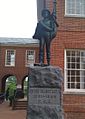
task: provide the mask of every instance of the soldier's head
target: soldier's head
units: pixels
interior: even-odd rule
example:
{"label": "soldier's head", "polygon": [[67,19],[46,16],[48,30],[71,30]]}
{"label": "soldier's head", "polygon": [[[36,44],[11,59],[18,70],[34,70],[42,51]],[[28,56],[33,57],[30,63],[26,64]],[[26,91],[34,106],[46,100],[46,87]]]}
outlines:
{"label": "soldier's head", "polygon": [[42,17],[46,18],[50,16],[50,11],[47,9],[43,9],[42,12]]}

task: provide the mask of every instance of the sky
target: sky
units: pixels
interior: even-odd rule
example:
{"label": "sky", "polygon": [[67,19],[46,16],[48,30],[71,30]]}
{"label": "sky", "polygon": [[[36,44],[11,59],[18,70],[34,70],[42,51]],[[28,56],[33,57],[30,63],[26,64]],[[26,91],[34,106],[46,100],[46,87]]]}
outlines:
{"label": "sky", "polygon": [[36,0],[0,0],[0,37],[9,37],[24,38],[32,38],[33,34],[34,34],[37,23],[37,9]]}

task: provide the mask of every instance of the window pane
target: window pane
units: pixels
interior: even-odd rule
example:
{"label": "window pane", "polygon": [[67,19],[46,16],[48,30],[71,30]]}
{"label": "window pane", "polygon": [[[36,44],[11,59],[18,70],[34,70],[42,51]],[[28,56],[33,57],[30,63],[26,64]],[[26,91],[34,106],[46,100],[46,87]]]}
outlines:
{"label": "window pane", "polygon": [[73,58],[72,56],[71,61],[71,62],[75,62],[76,61],[74,56]]}
{"label": "window pane", "polygon": [[79,89],[80,89],[80,83],[76,83],[76,88]]}
{"label": "window pane", "polygon": [[70,51],[67,51],[66,54],[68,56],[70,56]]}
{"label": "window pane", "polygon": [[68,87],[70,90],[70,83],[68,83]]}
{"label": "window pane", "polygon": [[75,76],[76,72],[75,70],[71,70],[71,76]]}
{"label": "window pane", "polygon": [[71,82],[75,82],[75,77],[73,77],[75,76],[71,77]]}
{"label": "window pane", "polygon": [[75,68],[75,63],[71,63],[71,68]]}
{"label": "window pane", "polygon": [[70,77],[68,77],[68,82],[70,82]]}
{"label": "window pane", "polygon": [[70,68],[70,63],[67,63],[67,68]]}
{"label": "window pane", "polygon": [[80,74],[80,71],[77,70],[76,73],[76,74],[79,78]]}
{"label": "window pane", "polygon": [[70,76],[70,70],[68,70],[67,73],[68,76]]}
{"label": "window pane", "polygon": [[75,83],[71,83],[71,88],[74,88],[75,90]]}
{"label": "window pane", "polygon": [[76,63],[76,68],[79,69],[80,69],[80,64],[78,63]]}
{"label": "window pane", "polygon": [[80,77],[77,76],[76,78],[76,82],[80,83]]}
{"label": "window pane", "polygon": [[70,57],[67,57],[67,62],[70,62]]}
{"label": "window pane", "polygon": [[75,56],[75,53],[77,52],[73,51],[72,52],[72,56]]}
{"label": "window pane", "polygon": [[76,62],[80,63],[80,57],[76,57]]}

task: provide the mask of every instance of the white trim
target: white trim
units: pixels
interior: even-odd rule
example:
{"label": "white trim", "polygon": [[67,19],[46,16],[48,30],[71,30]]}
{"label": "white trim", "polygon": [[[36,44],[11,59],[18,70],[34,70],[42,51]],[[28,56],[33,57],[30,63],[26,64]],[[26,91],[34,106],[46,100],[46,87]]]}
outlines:
{"label": "white trim", "polygon": [[[28,67],[29,65],[33,65],[35,62],[35,50],[29,49],[27,51],[26,49],[25,58],[25,66]],[[27,63],[27,52],[29,51],[33,51],[34,53],[34,60],[32,64],[31,63]]]}
{"label": "white trim", "polygon": [[81,92],[85,93],[85,89],[67,89],[63,91],[66,92],[73,92],[75,93],[78,92],[76,93]]}
{"label": "white trim", "polygon": [[66,50],[64,50],[64,91],[66,91]]}
{"label": "white trim", "polygon": [[67,15],[66,11],[67,5],[67,0],[65,0],[65,17]]}
{"label": "white trim", "polygon": [[[67,61],[66,52],[67,51],[79,51],[81,53],[81,52],[85,52],[85,50],[73,49],[65,49],[64,52],[64,92],[85,92],[85,87],[80,87],[80,89],[75,88],[77,89],[73,88],[73,90],[71,87],[71,89],[67,87],[67,79],[66,76],[67,78],[66,70],[68,70],[67,66],[66,68],[67,63],[66,59]],[[83,69],[83,67],[78,68],[80,69],[76,69],[70,68],[70,70],[76,70],[74,71],[78,70],[77,71],[79,70],[81,73],[81,71],[85,71],[85,69]],[[81,78],[84,78],[80,76],[82,75],[79,75],[80,79],[80,86],[83,86],[85,82],[82,82],[83,85],[81,85]],[[82,62],[80,61],[80,66]],[[80,55],[79,57],[81,57],[81,54]],[[85,56],[83,56],[84,57],[85,59]],[[81,60],[81,58],[79,59]],[[84,62],[84,64],[85,64],[85,63]],[[76,74],[76,76],[77,76],[77,75]],[[84,76],[84,75],[83,74],[83,76]]]}
{"label": "white trim", "polygon": [[79,15],[75,14],[76,15],[72,14],[67,14],[63,15],[66,17],[70,17],[81,18],[85,18],[85,15],[81,16],[83,15]]}
{"label": "white trim", "polygon": [[[15,67],[15,63],[16,55],[16,50],[13,49],[6,49],[5,55],[5,67]],[[14,65],[8,65],[6,64],[7,62],[7,51],[10,50],[10,51],[13,50],[14,52]]]}

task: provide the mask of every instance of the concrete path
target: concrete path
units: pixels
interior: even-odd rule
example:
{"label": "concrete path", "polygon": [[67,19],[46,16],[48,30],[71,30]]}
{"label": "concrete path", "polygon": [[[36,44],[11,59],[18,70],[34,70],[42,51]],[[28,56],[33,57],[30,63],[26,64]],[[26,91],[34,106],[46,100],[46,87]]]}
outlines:
{"label": "concrete path", "polygon": [[8,106],[10,105],[6,102],[5,102],[1,104],[0,105],[0,119],[26,119],[26,110],[12,110],[12,108]]}

